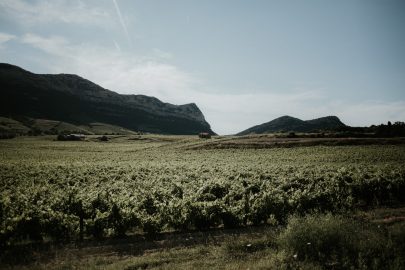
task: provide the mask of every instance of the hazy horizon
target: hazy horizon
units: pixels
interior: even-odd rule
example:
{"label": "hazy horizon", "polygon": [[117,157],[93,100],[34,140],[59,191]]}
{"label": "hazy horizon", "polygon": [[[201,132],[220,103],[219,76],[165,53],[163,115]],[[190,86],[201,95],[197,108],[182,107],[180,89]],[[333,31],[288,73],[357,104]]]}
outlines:
{"label": "hazy horizon", "polygon": [[222,134],[232,134],[287,114],[305,120],[336,114],[347,125],[360,126],[405,120],[405,34],[405,2],[395,0],[323,1],[319,0],[301,1],[170,1],[127,1],[123,0],[85,1],[46,1],[0,0],[0,62],[13,64],[35,73],[69,73],[76,74],[110,90],[123,94],[141,94],[156,97],[163,101],[175,104],[196,103],[215,132]]}

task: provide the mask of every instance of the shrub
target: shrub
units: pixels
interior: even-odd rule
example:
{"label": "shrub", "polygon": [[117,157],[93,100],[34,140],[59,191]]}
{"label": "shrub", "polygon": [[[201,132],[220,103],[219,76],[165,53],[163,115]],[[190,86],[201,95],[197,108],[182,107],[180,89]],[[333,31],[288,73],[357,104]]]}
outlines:
{"label": "shrub", "polygon": [[155,237],[162,229],[162,225],[160,221],[151,217],[147,218],[144,218],[142,221],[142,228],[144,232],[149,236],[147,237]]}
{"label": "shrub", "polygon": [[42,232],[42,228],[40,220],[40,217],[36,215],[36,213],[30,217],[26,217],[20,220],[17,225],[15,229],[14,233],[17,237],[26,238],[27,238],[34,241],[40,241],[43,239]]}
{"label": "shrub", "polygon": [[166,222],[168,227],[177,230],[181,231],[185,231],[189,229],[192,224],[192,202],[185,200],[177,199],[173,199],[163,208],[161,218]]}
{"label": "shrub", "polygon": [[49,213],[49,216],[44,218],[42,226],[43,233],[44,232],[53,239],[58,241],[63,240],[68,240],[75,233],[75,228],[74,224],[78,224],[78,218],[72,215],[64,215],[60,213]]}
{"label": "shrub", "polygon": [[223,211],[221,215],[222,220],[223,222],[224,228],[236,228],[240,226],[242,222],[243,221],[239,218],[237,213],[234,213],[228,210],[229,211]]}
{"label": "shrub", "polygon": [[182,187],[178,185],[174,185],[171,191],[171,195],[175,197],[175,198],[182,199],[183,199],[183,196],[184,192]]}
{"label": "shrub", "polygon": [[121,212],[117,204],[113,204],[108,218],[109,226],[110,227],[112,227],[116,236],[124,236],[128,228],[128,224],[123,217]]}
{"label": "shrub", "polygon": [[109,213],[107,212],[102,212],[98,210],[96,210],[95,215],[92,219],[87,222],[87,231],[92,234],[95,238],[101,238],[105,236],[105,232],[108,226]]}
{"label": "shrub", "polygon": [[141,203],[140,208],[140,209],[144,211],[149,215],[153,215],[157,213],[158,211],[158,207],[157,207],[155,198],[151,197],[153,196],[148,195],[148,197],[147,195]]}
{"label": "shrub", "polygon": [[110,139],[106,136],[104,135],[100,137],[98,137],[99,142],[100,141],[107,141]]}
{"label": "shrub", "polygon": [[229,188],[221,183],[217,183],[213,182],[214,183],[208,183],[203,187],[200,189],[198,199],[200,201],[214,201],[218,199],[221,199],[227,195],[229,191]]}
{"label": "shrub", "polygon": [[209,216],[206,210],[202,204],[194,204],[190,205],[190,222],[196,229],[200,230],[204,230],[209,229],[210,225],[210,221]]}
{"label": "shrub", "polygon": [[390,269],[393,264],[398,265],[398,259],[394,263],[394,258],[401,258],[401,256],[393,253],[393,249],[389,238],[384,230],[374,224],[364,223],[340,216],[328,215],[315,215],[304,217],[294,217],[290,219],[287,228],[282,232],[278,238],[278,243],[280,247],[292,253],[299,260],[304,260],[315,261],[321,263],[326,267],[331,266],[341,269],[357,268],[366,269]]}
{"label": "shrub", "polygon": [[222,222],[222,216],[224,211],[220,204],[211,202],[196,202],[198,203],[191,204],[189,212],[190,222],[192,226],[199,230],[206,230],[211,227],[215,227],[219,226]]}
{"label": "shrub", "polygon": [[249,213],[245,213],[249,216],[249,220],[255,225],[266,223],[268,219],[273,215],[275,219],[279,224],[284,224],[289,213],[288,205],[285,199],[282,194],[276,191],[272,191],[261,196],[255,196],[250,200],[248,209]]}

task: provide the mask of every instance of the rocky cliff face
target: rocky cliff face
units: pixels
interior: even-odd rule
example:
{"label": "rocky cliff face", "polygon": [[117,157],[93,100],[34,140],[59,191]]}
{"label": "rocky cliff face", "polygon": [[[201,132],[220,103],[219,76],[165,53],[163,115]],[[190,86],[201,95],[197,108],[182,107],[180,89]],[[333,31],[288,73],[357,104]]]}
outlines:
{"label": "rocky cliff face", "polygon": [[90,81],[75,75],[66,74],[50,75],[34,74],[12,65],[6,64],[0,64],[0,115],[7,116],[23,116],[35,118],[42,118],[70,122],[76,124],[86,124],[92,122],[101,122],[120,126],[138,131],[168,134],[195,134],[201,132],[214,133],[196,104],[175,105],[162,102],[156,98],[142,95],[121,95],[115,92],[105,89]]}
{"label": "rocky cliff face", "polygon": [[195,103],[193,103],[182,105],[174,105],[169,103],[165,103],[156,98],[143,95],[126,95],[127,101],[133,105],[155,114],[163,116],[179,116],[185,118],[203,123],[205,122],[204,116],[200,110]]}

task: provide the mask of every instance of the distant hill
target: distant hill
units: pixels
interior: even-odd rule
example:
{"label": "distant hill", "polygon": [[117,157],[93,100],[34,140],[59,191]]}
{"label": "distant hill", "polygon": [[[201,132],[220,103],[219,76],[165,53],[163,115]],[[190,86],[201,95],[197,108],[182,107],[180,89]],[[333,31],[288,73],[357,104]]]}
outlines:
{"label": "distant hill", "polygon": [[136,132],[117,126],[101,123],[90,123],[86,125],[77,126],[66,122],[43,119],[35,119],[24,117],[17,117],[19,121],[10,118],[0,117],[0,134],[32,135],[43,134],[57,134],[76,133],[90,135],[104,135],[119,134],[123,135],[138,134]]}
{"label": "distant hill", "polygon": [[81,128],[93,125],[97,130],[97,123],[102,123],[104,129],[107,125],[134,131],[168,134],[196,134],[202,132],[207,132],[214,134],[197,105],[193,103],[182,105],[175,105],[162,102],[156,98],[142,95],[124,95],[105,89],[90,81],[75,75],[64,74],[50,75],[35,74],[13,65],[0,63],[0,116],[15,119],[22,117],[34,119],[44,119],[67,123]]}
{"label": "distant hill", "polygon": [[306,121],[296,118],[289,116],[282,116],[271,121],[263,124],[254,126],[237,134],[237,135],[258,134],[278,132],[303,132],[320,131],[333,130],[341,128],[347,126],[342,123],[338,117],[334,116],[329,116]]}
{"label": "distant hill", "polygon": [[0,133],[10,133],[23,134],[27,134],[31,129],[22,123],[13,119],[8,118],[4,117],[0,117]]}

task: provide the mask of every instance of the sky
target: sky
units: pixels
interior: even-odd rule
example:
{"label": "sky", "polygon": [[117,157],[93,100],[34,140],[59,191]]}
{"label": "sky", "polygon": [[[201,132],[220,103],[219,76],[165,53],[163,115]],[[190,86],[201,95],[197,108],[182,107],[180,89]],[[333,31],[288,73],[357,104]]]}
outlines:
{"label": "sky", "polygon": [[72,0],[0,0],[0,62],[14,64],[35,73],[73,73],[90,80],[105,88],[119,93],[148,95],[173,104],[196,103],[215,132],[222,134],[232,134],[284,115],[289,115],[306,120],[335,114],[347,125],[360,126],[405,120],[405,0],[250,0]]}

